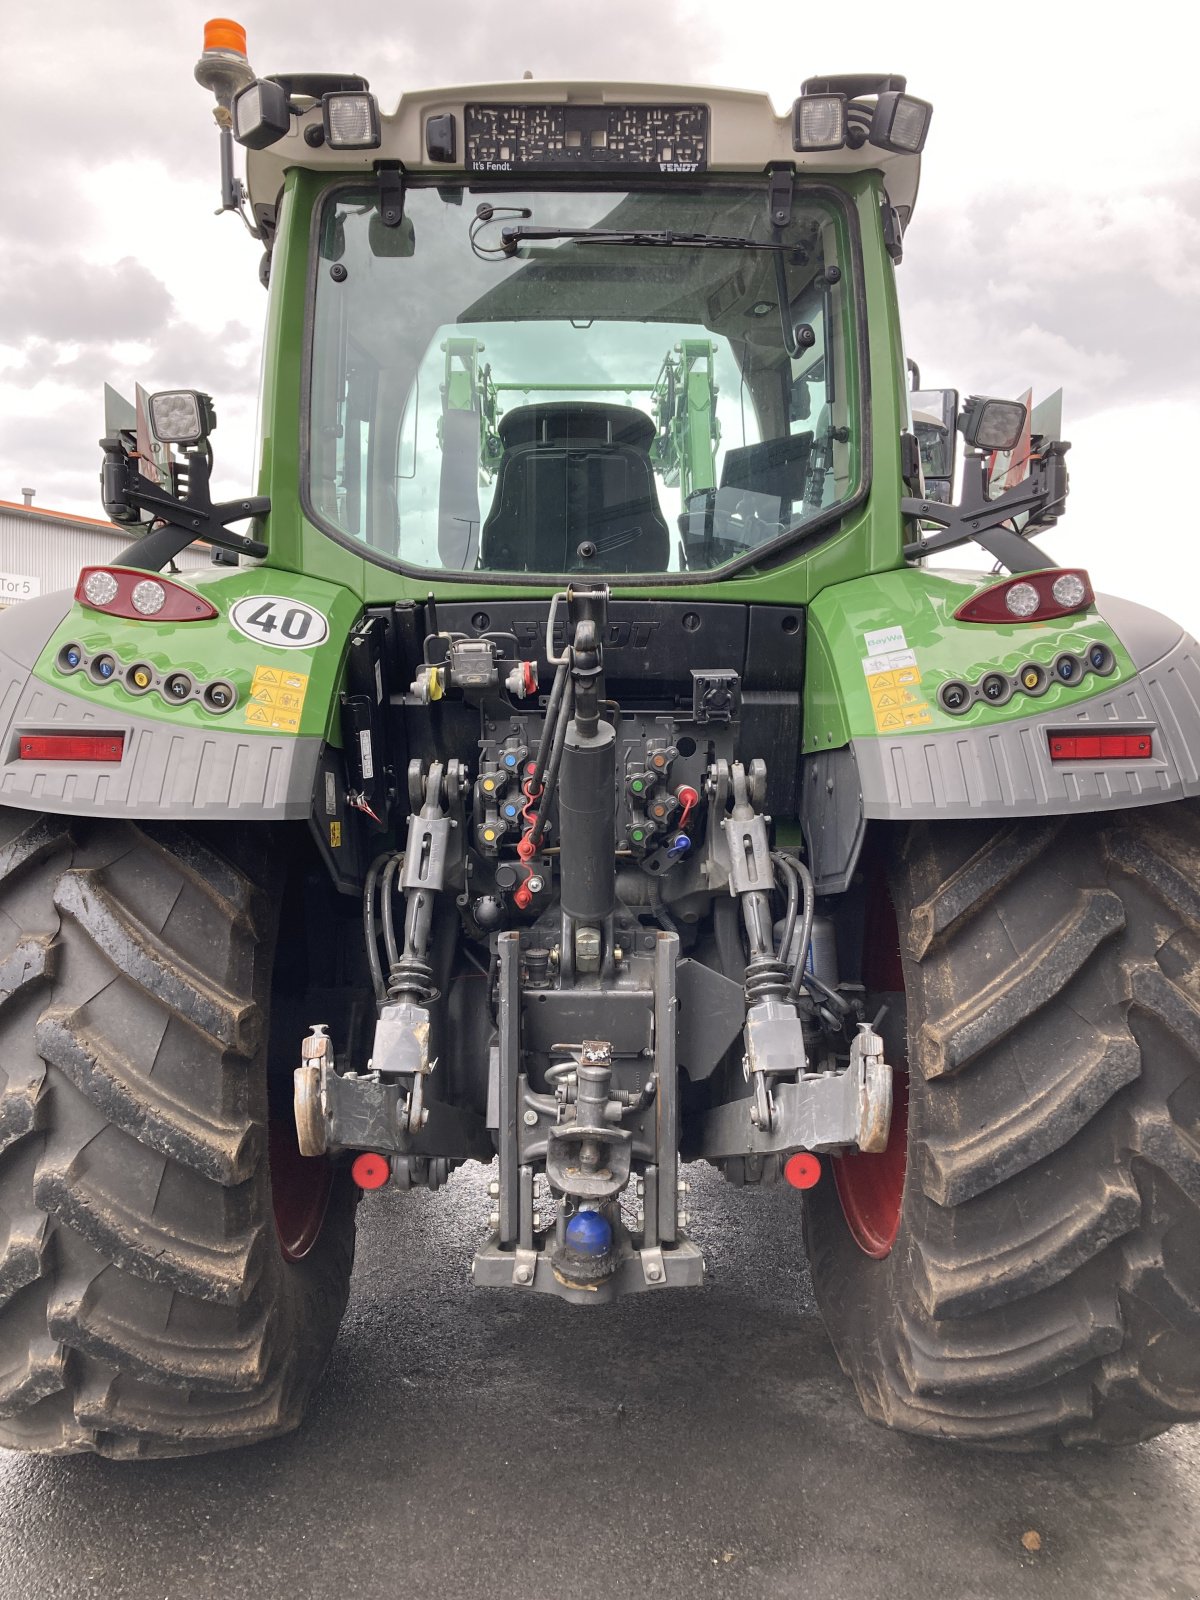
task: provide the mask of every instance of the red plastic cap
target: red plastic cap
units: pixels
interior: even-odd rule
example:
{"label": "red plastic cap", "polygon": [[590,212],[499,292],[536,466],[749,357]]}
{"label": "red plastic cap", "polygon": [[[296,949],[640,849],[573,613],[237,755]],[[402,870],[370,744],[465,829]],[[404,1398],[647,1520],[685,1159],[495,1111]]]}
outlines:
{"label": "red plastic cap", "polygon": [[807,1190],[813,1188],[820,1180],[822,1173],[822,1167],[819,1157],[809,1152],[796,1152],[787,1159],[784,1168],[784,1177],[791,1186],[799,1190]]}
{"label": "red plastic cap", "polygon": [[234,20],[223,18],[213,18],[204,23],[204,50],[222,49],[230,50],[245,56],[247,52],[247,38],[245,28]]}
{"label": "red plastic cap", "polygon": [[390,1164],[384,1156],[373,1152],[365,1152],[358,1155],[352,1163],[351,1175],[355,1183],[363,1190],[377,1190],[387,1183],[390,1177]]}

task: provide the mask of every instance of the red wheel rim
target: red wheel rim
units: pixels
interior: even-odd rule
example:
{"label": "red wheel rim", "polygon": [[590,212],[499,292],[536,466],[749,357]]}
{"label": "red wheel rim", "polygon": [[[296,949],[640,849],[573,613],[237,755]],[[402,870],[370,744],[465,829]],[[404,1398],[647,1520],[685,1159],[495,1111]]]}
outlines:
{"label": "red wheel rim", "polygon": [[[879,1153],[848,1152],[833,1162],[835,1185],[847,1224],[859,1248],[870,1257],[881,1260],[891,1252],[899,1232],[907,1166],[909,1081],[906,1060],[894,1074],[892,1119],[887,1147]],[[878,875],[870,895],[864,939],[863,980],[869,997],[895,996],[894,1004],[903,1004],[904,983],[896,915],[883,874]]]}
{"label": "red wheel rim", "polygon": [[305,1157],[300,1153],[290,1103],[285,1114],[273,1115],[269,1127],[269,1161],[274,1219],[281,1252],[288,1262],[300,1261],[309,1253],[319,1237],[328,1205],[334,1170],[326,1157]]}

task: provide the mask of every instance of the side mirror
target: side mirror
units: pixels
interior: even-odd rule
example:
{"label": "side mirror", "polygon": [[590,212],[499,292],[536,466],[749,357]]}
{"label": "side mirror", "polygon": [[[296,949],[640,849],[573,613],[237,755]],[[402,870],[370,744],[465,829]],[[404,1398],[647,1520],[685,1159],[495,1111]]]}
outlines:
{"label": "side mirror", "polygon": [[216,418],[211,397],[198,391],[178,391],[162,391],[148,397],[147,408],[150,430],[159,444],[201,447],[215,428]]}
{"label": "side mirror", "polygon": [[957,447],[956,420],[959,407],[959,393],[949,389],[929,390],[915,389],[910,395],[912,425],[918,444],[926,498],[950,504],[955,471]]}
{"label": "side mirror", "polygon": [[987,451],[1011,451],[1016,448],[1024,432],[1028,416],[1024,403],[979,396],[969,396],[958,418],[958,427],[968,445]]}

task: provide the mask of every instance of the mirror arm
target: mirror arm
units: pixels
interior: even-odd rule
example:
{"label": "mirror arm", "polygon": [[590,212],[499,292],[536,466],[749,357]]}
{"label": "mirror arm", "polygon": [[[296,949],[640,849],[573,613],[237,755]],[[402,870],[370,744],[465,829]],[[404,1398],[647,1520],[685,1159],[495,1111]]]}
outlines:
{"label": "mirror arm", "polygon": [[1070,445],[1062,440],[1043,444],[1033,459],[1029,477],[993,499],[987,499],[988,469],[985,455],[967,462],[962,504],[955,506],[904,497],[900,503],[901,515],[936,524],[942,530],[904,545],[905,558],[915,559],[974,540],[1012,573],[1041,570],[1056,563],[1023,535],[1001,525],[1014,516],[1028,513],[1028,527],[1049,526],[1056,521],[1068,488],[1065,454]]}
{"label": "mirror arm", "polygon": [[252,497],[214,504],[209,491],[210,463],[203,451],[190,451],[180,465],[186,478],[186,493],[182,498],[167,491],[141,473],[137,459],[127,451],[120,437],[100,441],[104,454],[105,509],[111,517],[122,501],[134,520],[138,512],[149,512],[160,525],[127,546],[117,558],[117,564],[157,572],[185,548],[198,540],[254,558],[266,557],[267,544],[230,531],[226,524],[248,517],[263,517],[271,510],[268,497]]}

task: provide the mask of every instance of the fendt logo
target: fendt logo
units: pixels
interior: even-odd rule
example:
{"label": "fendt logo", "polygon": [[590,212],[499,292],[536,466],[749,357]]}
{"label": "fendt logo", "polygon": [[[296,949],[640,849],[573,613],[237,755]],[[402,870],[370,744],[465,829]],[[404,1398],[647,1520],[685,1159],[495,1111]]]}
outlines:
{"label": "fendt logo", "polygon": [[[646,650],[653,634],[659,626],[658,621],[639,621],[635,622],[615,622],[607,624],[603,638],[603,647],[609,651],[617,651],[625,649]],[[507,630],[515,636],[522,650],[544,653],[546,634],[546,622],[522,621],[511,622]],[[564,627],[556,625],[553,639],[555,654],[561,653],[567,642]]]}

